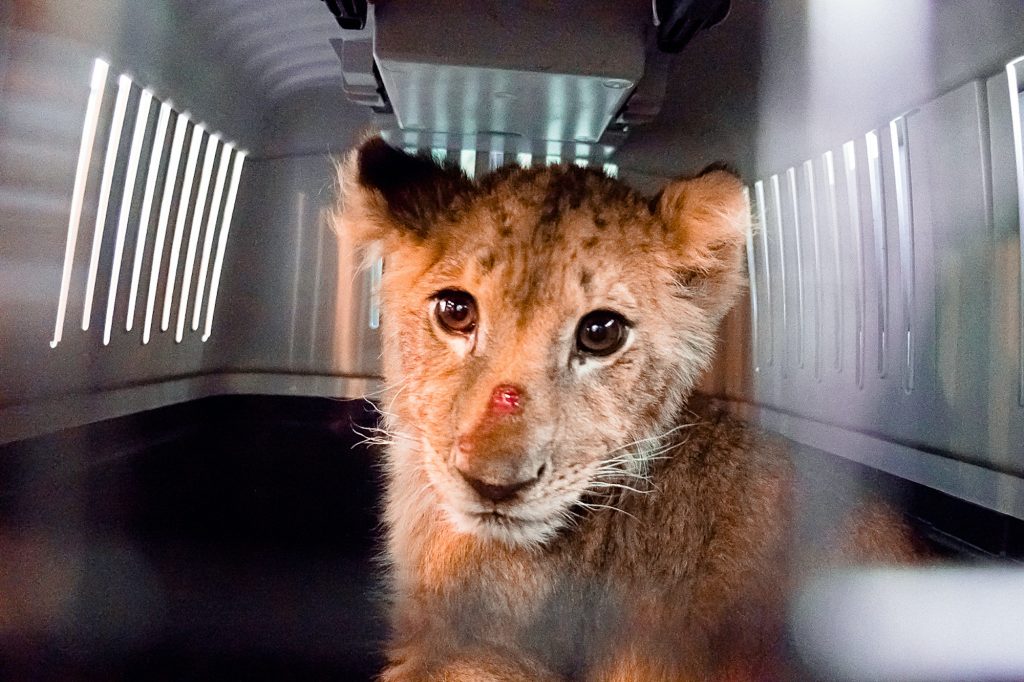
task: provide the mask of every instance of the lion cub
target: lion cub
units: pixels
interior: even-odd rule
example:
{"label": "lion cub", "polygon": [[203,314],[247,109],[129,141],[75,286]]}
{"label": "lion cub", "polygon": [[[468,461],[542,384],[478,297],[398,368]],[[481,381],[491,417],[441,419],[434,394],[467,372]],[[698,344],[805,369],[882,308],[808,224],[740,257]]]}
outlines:
{"label": "lion cub", "polygon": [[500,169],[473,183],[457,169],[406,154],[373,137],[352,153],[340,171],[344,203],[336,220],[357,243],[382,242],[386,261],[382,285],[387,453],[387,524],[393,632],[384,680],[618,680],[751,679],[779,673],[770,654],[778,643],[789,568],[791,468],[786,454],[727,417],[687,399],[711,359],[718,325],[742,286],[741,260],[750,217],[742,183],[719,167],[669,184],[653,201],[600,172],[572,166]]}

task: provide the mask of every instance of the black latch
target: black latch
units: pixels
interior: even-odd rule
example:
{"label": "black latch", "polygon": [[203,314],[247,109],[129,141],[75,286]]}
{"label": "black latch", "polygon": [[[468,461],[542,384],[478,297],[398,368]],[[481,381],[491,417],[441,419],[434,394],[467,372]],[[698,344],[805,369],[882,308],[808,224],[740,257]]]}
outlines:
{"label": "black latch", "polygon": [[362,30],[366,25],[368,5],[367,0],[323,0],[327,6],[334,15],[338,23],[343,29],[350,30]]}
{"label": "black latch", "polygon": [[699,31],[713,26],[725,19],[730,9],[730,0],[655,0],[654,6],[656,23],[658,28],[657,37],[658,48],[664,52],[676,53],[681,51]]}

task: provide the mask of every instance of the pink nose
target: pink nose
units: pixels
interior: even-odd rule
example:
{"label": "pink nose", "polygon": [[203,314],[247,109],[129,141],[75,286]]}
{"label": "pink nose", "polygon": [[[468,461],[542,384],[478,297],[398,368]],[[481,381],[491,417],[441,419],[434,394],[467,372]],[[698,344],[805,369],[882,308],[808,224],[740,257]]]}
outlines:
{"label": "pink nose", "polygon": [[521,411],[522,395],[522,389],[516,386],[509,384],[503,384],[496,387],[492,392],[490,404],[490,412],[495,415],[509,415],[516,414]]}

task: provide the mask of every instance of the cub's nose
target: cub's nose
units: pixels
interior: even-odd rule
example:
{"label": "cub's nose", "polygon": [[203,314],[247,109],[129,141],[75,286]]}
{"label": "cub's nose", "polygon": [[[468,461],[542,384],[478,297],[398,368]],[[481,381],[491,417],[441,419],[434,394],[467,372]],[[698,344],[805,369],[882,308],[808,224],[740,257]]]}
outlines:
{"label": "cub's nose", "polygon": [[470,475],[456,467],[462,477],[479,495],[493,502],[500,502],[510,499],[519,492],[527,488],[538,480],[539,476],[525,480],[508,483],[488,483]]}

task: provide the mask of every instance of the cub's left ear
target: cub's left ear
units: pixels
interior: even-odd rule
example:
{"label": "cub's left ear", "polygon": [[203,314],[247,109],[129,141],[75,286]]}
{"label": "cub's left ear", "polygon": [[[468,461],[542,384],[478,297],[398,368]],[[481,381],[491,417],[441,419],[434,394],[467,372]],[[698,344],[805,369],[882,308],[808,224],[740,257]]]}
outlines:
{"label": "cub's left ear", "polygon": [[429,237],[441,214],[459,198],[473,191],[473,183],[456,167],[439,165],[428,157],[410,155],[389,145],[379,136],[369,138],[349,154],[338,170],[341,190],[341,204],[336,215],[336,224],[358,244],[381,240],[392,247],[404,243],[420,243]]}
{"label": "cub's left ear", "polygon": [[677,269],[677,279],[684,295],[691,296],[717,319],[728,310],[743,284],[742,263],[747,231],[750,227],[751,217],[747,193],[738,176],[724,166],[713,165],[694,177],[675,181],[665,187],[652,208],[661,219],[669,233],[671,255]]}

